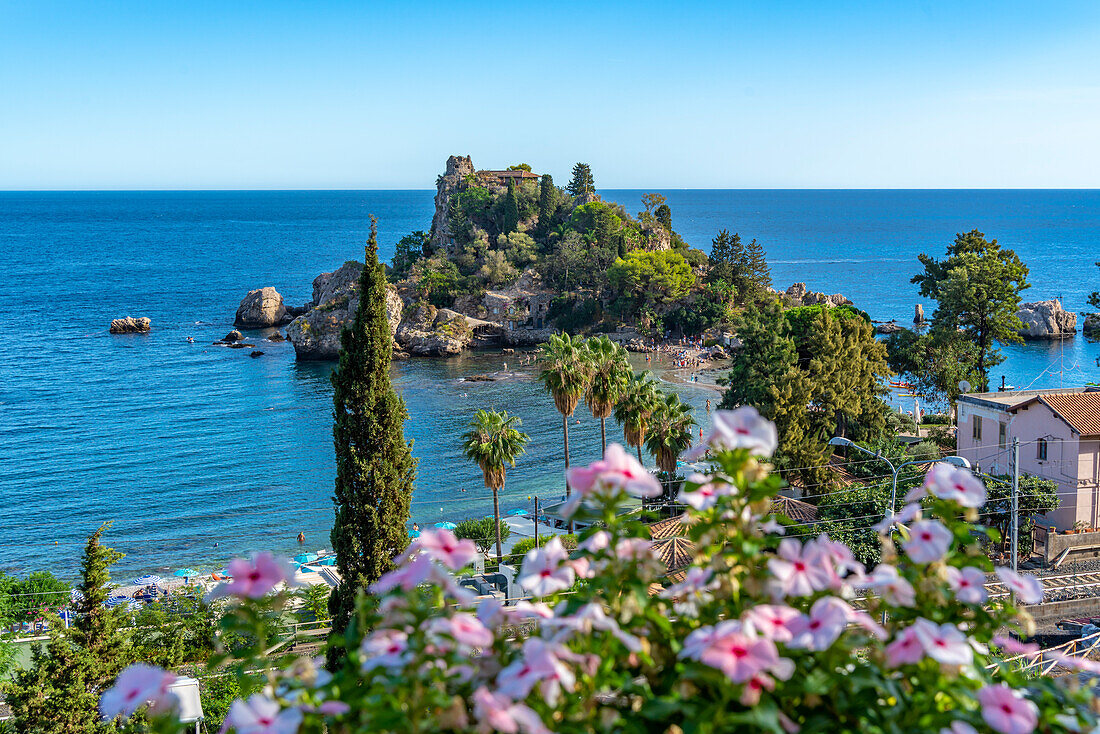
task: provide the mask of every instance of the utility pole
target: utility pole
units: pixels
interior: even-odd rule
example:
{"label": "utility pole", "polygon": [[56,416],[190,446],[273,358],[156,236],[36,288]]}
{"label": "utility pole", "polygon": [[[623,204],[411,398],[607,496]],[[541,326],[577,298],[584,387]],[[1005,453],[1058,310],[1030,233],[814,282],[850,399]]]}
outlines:
{"label": "utility pole", "polygon": [[538,531],[539,513],[539,500],[537,496],[534,497],[534,535],[537,549],[539,546],[539,535]]}
{"label": "utility pole", "polygon": [[1013,437],[1013,467],[1011,501],[1011,542],[1012,568],[1014,572],[1018,570],[1018,533],[1019,525],[1018,508],[1019,472],[1019,437]]}

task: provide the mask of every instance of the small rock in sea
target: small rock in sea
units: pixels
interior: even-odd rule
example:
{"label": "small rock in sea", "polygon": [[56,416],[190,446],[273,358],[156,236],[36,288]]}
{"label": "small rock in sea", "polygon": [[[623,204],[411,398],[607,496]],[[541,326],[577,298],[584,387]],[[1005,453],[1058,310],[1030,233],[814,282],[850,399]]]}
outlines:
{"label": "small rock in sea", "polygon": [[251,343],[241,342],[236,342],[223,345],[233,349],[238,349],[251,348],[256,346]]}
{"label": "small rock in sea", "polygon": [[875,328],[876,333],[881,334],[893,334],[902,331],[902,327],[898,325],[895,321],[886,322],[877,324]]}
{"label": "small rock in sea", "polygon": [[236,330],[233,330],[225,336],[222,340],[223,343],[230,343],[239,342],[244,338],[240,331]]}
{"label": "small rock in sea", "polygon": [[277,331],[267,337],[267,341],[274,342],[284,342],[286,339],[284,335],[281,332]]}
{"label": "small rock in sea", "polygon": [[478,374],[476,375],[467,376],[463,381],[472,382],[481,382],[496,381],[496,378],[490,375],[486,374]]}
{"label": "small rock in sea", "polygon": [[241,302],[235,317],[235,326],[247,328],[263,328],[280,325],[291,320],[283,302],[282,296],[271,286],[250,291]]}
{"label": "small rock in sea", "polygon": [[257,350],[250,353],[250,357],[254,358],[259,357],[264,355],[264,351],[262,351]]}
{"label": "small rock in sea", "polygon": [[109,330],[111,334],[144,333],[148,333],[151,329],[151,320],[146,317],[132,318],[134,317],[124,317],[126,318],[112,320]]}
{"label": "small rock in sea", "polygon": [[505,348],[501,350],[501,354],[504,355],[511,355],[515,353],[515,350],[512,348]]}

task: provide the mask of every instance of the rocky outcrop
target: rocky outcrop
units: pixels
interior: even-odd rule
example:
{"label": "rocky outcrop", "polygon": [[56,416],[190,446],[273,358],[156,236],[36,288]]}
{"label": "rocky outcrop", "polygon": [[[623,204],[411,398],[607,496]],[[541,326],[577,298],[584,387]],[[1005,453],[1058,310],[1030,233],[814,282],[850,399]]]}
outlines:
{"label": "rocky outcrop", "polygon": [[476,327],[487,322],[481,322],[449,309],[437,309],[424,303],[413,311],[399,325],[396,332],[397,342],[410,354],[420,356],[452,356],[460,354],[471,341]]}
{"label": "rocky outcrop", "polygon": [[151,320],[146,317],[126,317],[112,320],[108,331],[113,334],[148,333],[151,329]]}
{"label": "rocky outcrop", "polygon": [[1085,318],[1083,324],[1083,331],[1086,336],[1093,337],[1100,337],[1100,313],[1090,313],[1085,315]]}
{"label": "rocky outcrop", "polygon": [[[340,345],[340,333],[343,327],[354,315],[358,307],[359,297],[358,281],[363,265],[350,260],[334,272],[320,274],[313,282],[313,298],[307,306],[307,312],[293,320],[287,327],[286,336],[295,348],[296,357],[301,360],[335,360],[338,356]],[[388,286],[385,308],[392,335],[396,332],[402,316],[402,302],[393,286]]]}
{"label": "rocky outcrop", "polygon": [[785,295],[791,306],[825,305],[831,307],[846,305],[852,305],[852,301],[842,294],[835,294],[829,295],[822,293],[809,291],[804,283],[793,283],[786,291]]}
{"label": "rocky outcrop", "polygon": [[916,304],[914,312],[914,324],[923,324],[925,320],[924,310],[922,304]]}
{"label": "rocky outcrop", "polygon": [[1021,304],[1018,311],[1018,315],[1024,326],[1019,333],[1023,338],[1040,340],[1047,339],[1059,339],[1068,338],[1075,334],[1077,317],[1075,313],[1065,311],[1059,301],[1052,300]]}
{"label": "rocky outcrop", "polygon": [[229,344],[239,342],[243,340],[243,336],[240,331],[234,330],[226,335],[221,341],[221,343]]}
{"label": "rocky outcrop", "polygon": [[885,334],[887,335],[897,333],[904,329],[894,321],[876,323],[875,328],[876,333],[881,334]]}
{"label": "rocky outcrop", "polygon": [[467,178],[475,175],[475,170],[470,156],[450,156],[447,161],[444,174],[437,179],[437,193],[435,197],[435,210],[430,232],[430,243],[432,247],[437,248],[450,244],[453,238],[448,217],[450,199],[453,194],[465,188]]}
{"label": "rocky outcrop", "polygon": [[274,287],[264,287],[250,291],[242,300],[236,313],[234,325],[241,328],[265,328],[279,326],[291,320],[283,302],[283,298]]}

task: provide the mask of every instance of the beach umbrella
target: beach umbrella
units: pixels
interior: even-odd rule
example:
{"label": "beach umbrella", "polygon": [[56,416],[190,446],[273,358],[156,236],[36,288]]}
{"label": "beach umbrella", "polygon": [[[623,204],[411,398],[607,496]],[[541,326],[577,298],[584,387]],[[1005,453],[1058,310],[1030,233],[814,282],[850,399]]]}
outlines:
{"label": "beach umbrella", "polygon": [[420,531],[414,530],[410,530],[409,533],[409,537],[414,539],[419,537],[420,535]]}
{"label": "beach umbrella", "polygon": [[141,601],[134,599],[129,602],[127,606],[130,611],[137,611],[143,608],[143,605]]}
{"label": "beach umbrella", "polygon": [[147,574],[133,579],[128,583],[131,585],[146,586],[157,585],[161,585],[164,583],[164,579],[159,576],[151,574]]}
{"label": "beach umbrella", "polygon": [[318,561],[318,565],[327,566],[332,566],[336,565],[337,560],[335,556],[329,556]]}
{"label": "beach umbrella", "polygon": [[73,588],[70,592],[70,600],[73,602],[78,602],[84,599],[82,592],[78,589]]}
{"label": "beach umbrella", "polygon": [[318,559],[318,555],[314,553],[303,553],[305,554],[300,554],[294,557],[294,561],[301,563],[310,563]]}
{"label": "beach umbrella", "polygon": [[447,521],[435,523],[435,527],[449,530],[453,530],[457,528],[457,524]]}
{"label": "beach umbrella", "polygon": [[131,602],[128,597],[121,595],[112,595],[106,600],[105,605],[109,608],[113,608]]}
{"label": "beach umbrella", "polygon": [[516,509],[509,511],[508,515],[513,516],[524,516],[528,515],[528,511],[524,509]]}
{"label": "beach umbrella", "polygon": [[173,575],[177,577],[188,577],[197,576],[200,574],[193,569],[186,568],[176,570]]}

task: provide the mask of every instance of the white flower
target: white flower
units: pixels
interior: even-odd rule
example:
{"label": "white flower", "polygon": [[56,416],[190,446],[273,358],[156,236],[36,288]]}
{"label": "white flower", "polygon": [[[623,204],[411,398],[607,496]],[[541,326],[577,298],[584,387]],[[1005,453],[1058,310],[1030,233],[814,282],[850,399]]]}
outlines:
{"label": "white flower", "polygon": [[570,588],[575,580],[575,572],[572,566],[567,563],[568,555],[564,549],[559,538],[555,536],[544,547],[531,549],[525,556],[518,579],[521,586],[536,596],[543,596]]}
{"label": "white flower", "polygon": [[1044,593],[1043,585],[1035,576],[1019,574],[1006,567],[997,567],[995,571],[1001,580],[1016,597],[1024,604],[1037,604],[1042,601]]}
{"label": "white flower", "polygon": [[761,416],[753,406],[743,406],[732,411],[720,409],[714,413],[712,431],[703,442],[685,455],[686,460],[693,461],[704,455],[708,449],[718,452],[739,449],[748,449],[752,454],[769,458],[776,449],[778,442],[775,424]]}

